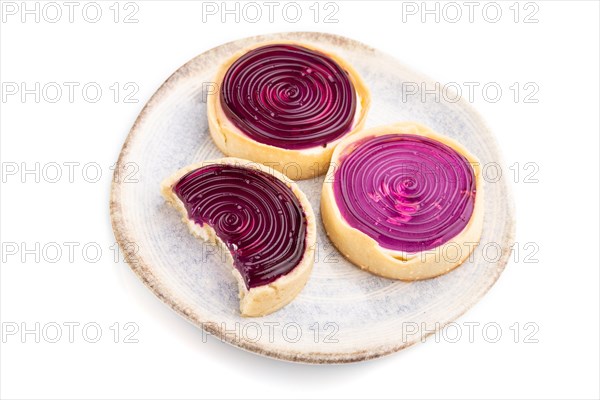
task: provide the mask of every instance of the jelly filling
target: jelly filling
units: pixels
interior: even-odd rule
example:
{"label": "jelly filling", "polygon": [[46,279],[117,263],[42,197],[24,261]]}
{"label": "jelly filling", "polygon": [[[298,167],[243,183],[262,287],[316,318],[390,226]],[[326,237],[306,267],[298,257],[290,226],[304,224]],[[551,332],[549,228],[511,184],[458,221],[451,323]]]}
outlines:
{"label": "jelly filling", "polygon": [[228,119],[245,134],[254,140],[261,143],[287,149],[302,149],[326,145],[352,130],[357,104],[355,89],[346,71],[332,59],[319,52],[295,45],[265,45],[250,51],[235,61],[227,71],[220,89],[221,106]]}
{"label": "jelly filling", "polygon": [[469,223],[474,207],[476,195],[476,183],[472,167],[466,158],[450,147],[438,141],[426,137],[406,134],[390,134],[360,139],[342,155],[341,164],[334,174],[333,189],[336,203],[343,217],[349,225],[368,235],[386,249],[408,252],[417,252],[434,248],[447,242],[461,232]]}
{"label": "jelly filling", "polygon": [[173,190],[185,206],[189,218],[199,225],[208,224],[225,245],[232,255],[235,267],[240,273],[248,289],[268,284],[288,273],[298,265],[304,254],[306,243],[306,218],[302,207],[292,190],[283,182],[271,175],[261,171],[245,167],[228,165],[209,165],[189,172],[176,183]]}

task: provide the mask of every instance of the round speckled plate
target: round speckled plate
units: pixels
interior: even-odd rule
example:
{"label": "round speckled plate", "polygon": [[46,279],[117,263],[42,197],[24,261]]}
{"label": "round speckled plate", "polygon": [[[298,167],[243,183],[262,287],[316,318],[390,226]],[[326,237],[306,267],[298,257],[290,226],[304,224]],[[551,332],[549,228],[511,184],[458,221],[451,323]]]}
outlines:
{"label": "round speckled plate", "polygon": [[[239,315],[236,282],[218,249],[192,238],[176,212],[163,201],[159,191],[160,181],[181,167],[195,162],[222,157],[209,136],[206,115],[206,94],[219,64],[234,52],[257,41],[289,39],[313,43],[341,55],[357,69],[371,90],[373,100],[366,127],[406,120],[418,121],[461,142],[485,164],[502,165],[494,138],[478,114],[465,102],[422,102],[420,96],[403,96],[403,81],[434,86],[429,79],[408,69],[391,57],[363,44],[340,36],[318,33],[285,33],[242,39],[214,48],[196,57],[176,71],[158,90],[141,112],[122,149],[117,170],[125,170],[134,162],[139,168],[139,182],[116,179],[112,186],[111,215],[115,236],[126,253],[131,268],[155,294],[188,320],[227,342],[256,353],[286,360],[314,363],[339,363],[365,360],[394,352],[421,341],[422,337],[458,318],[485,294],[498,278],[508,260],[514,232],[512,200],[505,180],[488,181],[486,185],[484,229],[480,244],[470,259],[457,269],[438,278],[410,283],[388,280],[364,272],[343,258],[328,240],[321,223],[319,205],[322,177],[298,182],[311,202],[316,213],[318,228],[318,247],[313,273],[306,287],[292,303],[277,312],[262,318],[244,318]],[[485,254],[482,250],[487,243],[493,243],[493,250]]]}

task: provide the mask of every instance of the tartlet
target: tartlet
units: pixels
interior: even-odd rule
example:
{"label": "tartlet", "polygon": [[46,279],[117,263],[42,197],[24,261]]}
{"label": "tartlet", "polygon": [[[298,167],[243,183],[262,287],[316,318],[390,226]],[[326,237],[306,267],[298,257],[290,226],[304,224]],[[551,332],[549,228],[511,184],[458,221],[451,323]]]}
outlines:
{"label": "tartlet", "polygon": [[170,204],[180,212],[191,233],[196,237],[221,246],[225,250],[239,285],[240,311],[243,316],[261,316],[274,312],[292,301],[307,282],[313,265],[316,236],[315,217],[311,206],[306,197],[296,184],[284,175],[263,165],[236,158],[223,158],[184,167],[162,182],[161,193]]}
{"label": "tartlet", "polygon": [[482,173],[478,160],[457,142],[417,123],[405,122],[366,130],[345,139],[336,148],[322,189],[321,210],[323,223],[329,237],[342,254],[355,264],[372,273],[392,279],[415,280],[430,278],[446,273],[461,264],[474,250],[481,236],[484,210]]}
{"label": "tartlet", "polygon": [[341,57],[311,44],[292,41],[261,42],[237,52],[221,65],[215,78],[217,89],[207,94],[207,111],[210,133],[217,147],[226,155],[247,159],[270,166],[294,179],[304,179],[320,175],[327,171],[333,150],[341,139],[358,131],[363,127],[370,104],[370,94],[358,72]]}

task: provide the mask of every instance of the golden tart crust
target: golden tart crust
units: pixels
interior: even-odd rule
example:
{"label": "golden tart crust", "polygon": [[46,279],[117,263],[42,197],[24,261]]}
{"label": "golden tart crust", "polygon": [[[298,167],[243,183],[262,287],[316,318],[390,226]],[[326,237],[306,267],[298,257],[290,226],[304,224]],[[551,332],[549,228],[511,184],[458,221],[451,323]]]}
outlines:
{"label": "golden tart crust", "polygon": [[[483,179],[479,161],[460,144],[452,139],[439,134],[424,125],[412,122],[403,122],[394,124],[372,128],[346,138],[337,146],[332,157],[332,166],[326,176],[322,191],[321,206],[322,219],[326,232],[334,244],[343,255],[356,265],[374,274],[388,278],[411,281],[435,277],[450,271],[464,262],[474,250],[480,239],[483,225],[484,203]],[[364,138],[385,135],[395,133],[420,135],[440,142],[450,147],[466,158],[473,170],[475,178],[476,199],[471,217],[465,228],[451,240],[433,249],[411,253],[384,248],[375,240],[361,231],[349,225],[342,215],[334,197],[333,184],[336,165],[340,165],[340,159],[346,149],[354,143]],[[458,259],[443,256],[451,253],[457,246],[461,249]]]}
{"label": "golden tart crust", "polygon": [[[215,77],[217,89],[207,94],[207,112],[209,129],[213,140],[217,147],[226,155],[250,160],[266,165],[286,174],[291,178],[297,180],[306,179],[321,175],[327,171],[332,154],[337,144],[344,138],[362,130],[371,101],[370,93],[364,81],[355,69],[342,58],[333,53],[308,43],[286,40],[277,40],[258,43],[237,52],[220,66]],[[329,143],[325,147],[319,146],[303,149],[287,149],[257,142],[245,134],[229,120],[222,109],[220,90],[225,74],[232,64],[242,56],[250,51],[260,47],[279,44],[284,44],[300,46],[321,53],[337,62],[348,74],[351,82],[354,86],[357,97],[357,107],[352,130],[339,139]]]}
{"label": "golden tart crust", "polygon": [[[161,192],[166,201],[170,204],[181,214],[182,220],[188,227],[193,236],[217,245],[227,254],[232,273],[235,277],[239,287],[240,309],[242,316],[251,317],[263,316],[278,310],[292,301],[304,287],[310,275],[314,261],[314,254],[316,239],[316,229],[315,218],[311,204],[295,182],[278,172],[264,165],[246,160],[230,157],[218,159],[189,165],[180,169],[161,183]],[[208,224],[201,225],[190,219],[184,204],[176,194],[173,189],[179,180],[189,172],[202,167],[221,164],[239,166],[257,169],[275,177],[289,187],[298,200],[304,212],[306,220],[306,246],[300,262],[288,273],[281,276],[269,284],[248,289],[240,273],[233,265],[233,258],[225,245]]]}

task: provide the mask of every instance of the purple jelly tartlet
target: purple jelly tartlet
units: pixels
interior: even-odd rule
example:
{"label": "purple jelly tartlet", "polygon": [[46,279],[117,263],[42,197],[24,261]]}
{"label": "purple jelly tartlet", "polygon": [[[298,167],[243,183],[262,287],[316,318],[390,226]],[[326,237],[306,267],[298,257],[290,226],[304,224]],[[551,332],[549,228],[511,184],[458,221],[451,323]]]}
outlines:
{"label": "purple jelly tartlet", "polygon": [[283,175],[264,166],[245,160],[233,158],[225,158],[189,166],[180,170],[163,182],[162,191],[164,198],[180,212],[193,235],[216,245],[225,251],[231,263],[233,275],[239,280],[240,308],[243,316],[258,316],[270,313],[289,303],[305,285],[313,264],[316,233],[313,211],[308,201],[297,185]]}
{"label": "purple jelly tartlet", "polygon": [[483,218],[483,191],[480,167],[477,159],[456,141],[438,134],[426,127],[415,123],[398,123],[361,132],[341,142],[332,157],[332,166],[324,183],[321,206],[324,225],[332,241],[345,256],[361,267],[379,275],[397,279],[412,280],[434,277],[446,272],[459,265],[472,253],[480,238]]}
{"label": "purple jelly tartlet", "polygon": [[250,160],[268,165],[294,179],[304,179],[326,172],[335,145],[342,139],[360,129],[363,125],[370,102],[369,92],[357,72],[342,58],[310,45],[291,42],[271,42],[256,45],[238,52],[221,66],[216,78],[217,87],[209,94],[208,101],[209,126],[214,142],[225,154]]}

